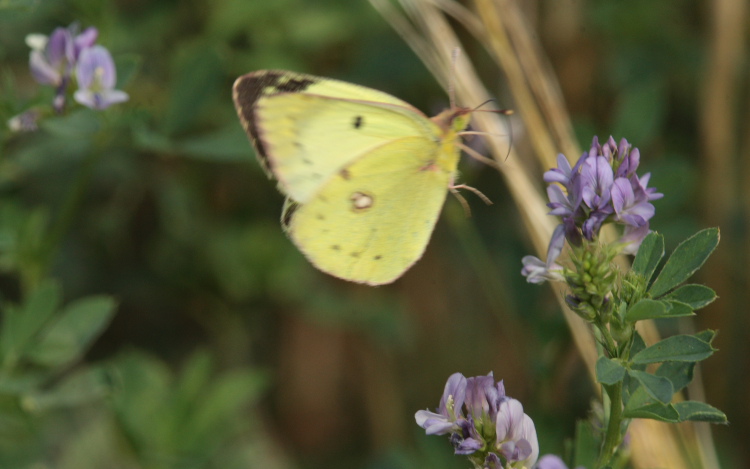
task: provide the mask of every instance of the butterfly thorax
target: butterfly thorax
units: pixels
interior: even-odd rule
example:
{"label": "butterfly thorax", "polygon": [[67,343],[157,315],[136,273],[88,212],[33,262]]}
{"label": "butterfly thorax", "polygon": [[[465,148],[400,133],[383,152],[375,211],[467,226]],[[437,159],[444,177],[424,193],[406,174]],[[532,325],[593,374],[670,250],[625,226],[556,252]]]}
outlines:
{"label": "butterfly thorax", "polygon": [[471,109],[465,108],[455,107],[446,110],[431,118],[431,121],[437,125],[441,130],[440,141],[440,150],[436,161],[434,161],[435,169],[439,168],[449,173],[453,173],[457,166],[460,153],[456,141],[459,137],[458,134],[468,126],[470,117]]}

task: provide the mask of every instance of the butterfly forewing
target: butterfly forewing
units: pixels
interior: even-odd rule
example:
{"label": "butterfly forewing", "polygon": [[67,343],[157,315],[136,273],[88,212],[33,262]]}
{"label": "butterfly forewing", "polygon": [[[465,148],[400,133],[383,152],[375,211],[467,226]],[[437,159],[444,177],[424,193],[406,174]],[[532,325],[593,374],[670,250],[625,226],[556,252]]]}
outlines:
{"label": "butterfly forewing", "polygon": [[269,154],[266,147],[266,142],[259,139],[259,134],[256,115],[257,106],[259,101],[276,95],[290,93],[302,95],[314,95],[346,100],[362,100],[402,107],[411,112],[420,113],[417,109],[405,102],[386,93],[376,90],[338,80],[281,70],[263,70],[249,73],[238,78],[233,85],[233,99],[239,118],[255,149],[259,161],[269,176],[273,176],[269,160]]}
{"label": "butterfly forewing", "polygon": [[306,203],[336,173],[348,165],[383,145],[403,138],[418,137],[434,142],[439,129],[425,118],[419,120],[387,105],[374,104],[310,95],[299,95],[288,93],[259,100],[256,111],[256,119],[259,141],[263,142],[270,167],[283,192],[299,202]]}

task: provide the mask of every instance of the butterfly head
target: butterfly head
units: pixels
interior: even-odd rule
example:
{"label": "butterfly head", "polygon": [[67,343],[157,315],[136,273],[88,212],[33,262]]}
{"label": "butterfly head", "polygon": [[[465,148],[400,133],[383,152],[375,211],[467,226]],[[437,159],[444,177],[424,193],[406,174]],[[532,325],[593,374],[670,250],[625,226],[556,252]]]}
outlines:
{"label": "butterfly head", "polygon": [[465,130],[469,123],[471,113],[474,109],[459,107],[455,107],[446,110],[431,118],[432,121],[446,133],[451,132],[457,133]]}

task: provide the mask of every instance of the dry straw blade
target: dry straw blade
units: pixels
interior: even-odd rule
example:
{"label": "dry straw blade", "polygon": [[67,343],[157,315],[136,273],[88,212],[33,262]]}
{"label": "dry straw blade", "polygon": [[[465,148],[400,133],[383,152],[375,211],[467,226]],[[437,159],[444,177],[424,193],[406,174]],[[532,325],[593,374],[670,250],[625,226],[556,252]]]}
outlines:
{"label": "dry straw blade", "polygon": [[[491,97],[466,54],[459,55],[454,68],[451,62],[452,51],[457,47],[465,50],[452,27],[448,17],[462,25],[481,44],[507,80],[510,94],[513,98],[515,115],[521,118],[521,126],[513,125],[513,141],[524,143],[510,148],[498,139],[488,138],[487,144],[507,184],[522,217],[530,239],[539,257],[545,258],[548,241],[557,222],[547,214],[546,200],[541,191],[541,172],[555,165],[555,156],[562,152],[571,159],[581,155],[557,81],[536,38],[516,2],[509,0],[474,0],[473,11],[452,0],[402,0],[398,7],[389,0],[369,0],[412,48],[444,87],[453,79],[459,103],[482,103]],[[630,427],[633,467],[668,467],[676,469],[713,468],[718,466],[710,437],[699,437],[693,423],[670,425],[650,420],[636,420]],[[591,331],[585,322],[567,308],[562,291],[553,288],[579,351],[593,381],[597,351]],[[509,135],[506,121],[493,113],[475,113],[472,117],[473,127],[493,135]],[[648,344],[660,340],[654,324],[648,321],[641,321],[639,330]],[[519,155],[515,148],[530,148],[529,155]],[[538,165],[521,163],[536,160]]]}

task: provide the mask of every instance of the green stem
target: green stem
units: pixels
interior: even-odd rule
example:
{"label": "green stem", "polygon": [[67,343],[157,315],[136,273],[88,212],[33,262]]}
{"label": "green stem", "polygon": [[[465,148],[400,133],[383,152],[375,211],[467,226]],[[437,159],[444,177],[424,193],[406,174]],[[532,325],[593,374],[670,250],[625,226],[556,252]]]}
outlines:
{"label": "green stem", "polygon": [[621,441],[621,425],[623,417],[622,396],[622,392],[623,382],[621,381],[612,386],[607,386],[607,391],[610,401],[610,408],[609,419],[603,447],[597,467],[600,468],[606,467],[610,462],[615,452]]}
{"label": "green stem", "polygon": [[77,215],[92,178],[96,165],[102,152],[95,149],[89,151],[79,168],[74,180],[67,192],[58,216],[43,245],[37,269],[37,276],[34,280],[34,284],[45,276],[59,250],[63,238],[69,230]]}

